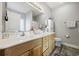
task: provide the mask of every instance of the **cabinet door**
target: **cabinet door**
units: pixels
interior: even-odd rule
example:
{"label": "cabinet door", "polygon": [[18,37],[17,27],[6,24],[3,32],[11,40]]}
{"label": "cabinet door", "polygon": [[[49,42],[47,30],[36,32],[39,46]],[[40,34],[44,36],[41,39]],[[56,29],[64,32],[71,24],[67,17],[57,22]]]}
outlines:
{"label": "cabinet door", "polygon": [[42,45],[40,45],[34,48],[33,49],[33,56],[41,56],[42,54]]}
{"label": "cabinet door", "polygon": [[47,36],[43,38],[43,52],[48,49],[49,45],[49,41],[48,36]]}
{"label": "cabinet door", "polygon": [[55,44],[54,36],[52,35],[50,35],[49,38],[49,51],[50,53],[54,50]]}
{"label": "cabinet door", "polygon": [[[55,36],[54,35],[50,35],[46,37],[48,37],[48,43],[49,41],[48,45],[48,49],[45,51],[44,50],[43,56],[47,56],[51,54],[54,49],[55,45],[55,39],[54,41]],[[43,46],[43,48],[44,48],[44,47]]]}
{"label": "cabinet door", "polygon": [[28,51],[24,53],[20,56],[31,56],[32,55],[32,51]]}

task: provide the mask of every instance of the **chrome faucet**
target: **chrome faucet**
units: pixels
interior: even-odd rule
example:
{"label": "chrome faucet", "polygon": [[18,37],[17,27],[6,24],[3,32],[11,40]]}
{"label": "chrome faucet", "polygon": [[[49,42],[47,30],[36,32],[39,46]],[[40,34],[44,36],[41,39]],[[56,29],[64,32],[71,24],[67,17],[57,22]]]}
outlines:
{"label": "chrome faucet", "polygon": [[24,30],[21,35],[21,36],[25,36]]}

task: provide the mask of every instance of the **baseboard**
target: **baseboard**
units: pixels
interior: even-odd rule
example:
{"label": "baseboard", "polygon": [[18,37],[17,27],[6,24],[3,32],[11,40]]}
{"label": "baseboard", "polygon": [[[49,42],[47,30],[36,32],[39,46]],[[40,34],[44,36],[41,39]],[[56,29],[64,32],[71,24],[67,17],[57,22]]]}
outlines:
{"label": "baseboard", "polygon": [[66,43],[63,43],[63,45],[71,47],[77,49],[79,49],[79,46],[74,45]]}

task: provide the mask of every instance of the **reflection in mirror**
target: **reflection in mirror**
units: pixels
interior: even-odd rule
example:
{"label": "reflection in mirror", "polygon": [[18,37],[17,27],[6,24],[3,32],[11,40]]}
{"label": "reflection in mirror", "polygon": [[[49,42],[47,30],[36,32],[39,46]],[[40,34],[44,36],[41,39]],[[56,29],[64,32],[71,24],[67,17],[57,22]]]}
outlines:
{"label": "reflection in mirror", "polygon": [[[7,3],[7,5],[5,9],[8,10],[4,12],[7,13],[8,19],[9,20],[4,22],[5,26],[5,30],[3,34],[4,34],[4,38],[5,36],[9,37],[13,35],[17,35],[21,34],[22,35],[23,34],[24,36],[24,32],[30,31],[31,27],[32,17],[32,12],[28,7],[28,11],[25,10],[27,10],[26,7],[27,8],[26,4],[22,3],[20,3],[16,2],[18,3]],[[17,8],[15,10],[14,6],[15,7]],[[17,5],[15,6],[14,4],[15,4]],[[11,8],[10,9],[10,7],[11,7]],[[24,8],[24,7],[25,7],[26,8]],[[21,8],[23,9],[20,9]],[[21,10],[21,11],[20,12],[20,10]],[[22,11],[23,11],[23,12],[22,13]],[[25,11],[25,12],[24,13],[24,11]]]}
{"label": "reflection in mirror", "polygon": [[53,19],[48,19],[47,22],[47,27],[49,32],[55,32],[55,23]]}
{"label": "reflection in mirror", "polygon": [[[21,34],[22,36],[24,36],[25,32],[29,32],[31,30],[31,27],[32,27],[32,21],[34,16],[37,16],[43,13],[42,13],[41,10],[39,12],[37,8],[33,7],[27,3],[25,2],[7,2],[5,3],[3,11],[4,10],[4,15],[3,16],[4,19],[7,14],[8,21],[5,21],[5,19],[3,20],[3,35],[5,37],[5,36],[8,36],[9,37],[11,36],[12,37],[12,35],[15,35],[16,36],[16,35],[20,35]],[[36,5],[38,5],[36,4]],[[8,13],[6,14],[6,13]],[[33,15],[32,14],[33,14]],[[37,19],[38,19],[38,18]]]}
{"label": "reflection in mirror", "polygon": [[24,27],[24,21],[25,23],[23,16],[20,21],[20,31],[24,31],[25,29],[24,30],[25,25]]}

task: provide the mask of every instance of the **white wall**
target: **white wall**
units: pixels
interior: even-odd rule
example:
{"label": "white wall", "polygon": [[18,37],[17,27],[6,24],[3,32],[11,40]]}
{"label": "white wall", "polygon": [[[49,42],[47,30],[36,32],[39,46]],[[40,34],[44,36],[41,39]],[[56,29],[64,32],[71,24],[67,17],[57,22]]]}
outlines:
{"label": "white wall", "polygon": [[2,14],[3,10],[2,12],[3,7],[2,9],[3,4],[4,3],[0,2],[0,39],[2,39],[2,28],[3,30],[2,25]]}
{"label": "white wall", "polygon": [[2,32],[2,3],[0,1],[0,32]]}
{"label": "white wall", "polygon": [[[77,28],[73,29],[69,29],[65,26],[64,22],[67,20],[79,20],[79,3],[70,3],[63,5],[53,11],[52,16],[53,18],[54,16],[55,24],[56,28],[55,26],[56,30],[56,33],[58,37],[62,38],[63,42],[68,44],[71,45],[79,47],[79,22],[77,22]],[[69,34],[70,36],[70,38],[66,38],[65,35],[66,35]]]}

